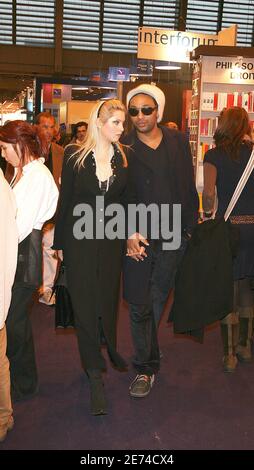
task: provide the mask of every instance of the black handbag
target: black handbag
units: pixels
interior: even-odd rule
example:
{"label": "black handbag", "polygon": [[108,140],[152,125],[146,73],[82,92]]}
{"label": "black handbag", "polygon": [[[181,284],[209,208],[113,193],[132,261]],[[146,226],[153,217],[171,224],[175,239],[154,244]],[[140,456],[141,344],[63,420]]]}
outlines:
{"label": "black handbag", "polygon": [[70,295],[68,291],[67,285],[66,274],[66,267],[62,261],[59,270],[58,275],[53,288],[53,291],[55,294],[56,299],[55,304],[55,328],[71,328],[75,327],[74,317],[72,305]]}
{"label": "black handbag", "polygon": [[169,321],[173,321],[174,329],[174,333],[187,333],[201,340],[203,339],[204,327],[216,321],[220,320],[228,314],[233,311],[233,254],[236,250],[231,238],[231,225],[229,221],[225,223],[224,218],[213,219],[196,226],[190,239],[176,276],[174,298],[173,305],[169,317]]}

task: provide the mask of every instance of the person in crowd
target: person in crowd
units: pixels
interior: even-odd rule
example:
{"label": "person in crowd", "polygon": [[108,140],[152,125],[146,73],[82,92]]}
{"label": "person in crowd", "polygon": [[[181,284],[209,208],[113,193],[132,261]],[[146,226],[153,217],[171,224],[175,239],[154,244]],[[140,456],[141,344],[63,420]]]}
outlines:
{"label": "person in crowd", "polygon": [[[91,398],[91,413],[95,415],[106,414],[107,409],[102,376],[102,372],[105,368],[105,361],[101,352],[101,340],[106,346],[111,360],[117,368],[125,368],[125,363],[116,350],[116,325],[120,277],[124,244],[124,240],[117,237],[111,239],[105,234],[104,216],[110,203],[119,203],[126,185],[127,175],[127,161],[121,146],[118,142],[123,130],[123,126],[125,119],[125,107],[120,101],[113,99],[97,104],[91,114],[85,141],[83,146],[69,144],[65,149],[65,155],[62,174],[62,179],[54,242],[54,249],[63,250],[63,257],[67,272],[67,282],[73,308],[79,348],[82,364],[89,378]],[[84,210],[90,212],[90,219],[85,222],[85,231],[79,233],[84,223],[79,220]],[[102,217],[97,218],[96,205],[100,201],[101,206],[97,210]],[[111,217],[107,214],[105,221],[110,221]],[[91,216],[94,221],[91,226]]]}
{"label": "person in crowd", "polygon": [[[56,252],[52,249],[54,233],[54,219],[51,219],[44,224],[43,229],[42,248],[43,246],[43,270],[42,285],[40,288],[40,293],[39,302],[48,305],[55,305],[55,297],[52,291],[56,274],[58,263]],[[56,134],[56,124],[55,119],[49,112],[42,112],[36,116],[35,123],[41,133],[43,133],[46,139],[48,148],[48,156],[45,162],[46,165],[52,174],[59,190],[63,159],[64,149],[53,140]]]}
{"label": "person in crowd", "polygon": [[62,145],[59,143],[61,139],[61,135],[60,128],[59,126],[55,126],[55,130],[54,135],[52,141],[53,142],[59,145]]}
{"label": "person in crowd", "polygon": [[158,346],[157,329],[170,289],[174,287],[174,281],[176,269],[184,249],[185,239],[189,237],[198,216],[198,197],[194,183],[192,160],[188,141],[182,133],[173,131],[158,125],[162,118],[165,104],[165,95],[157,86],[145,84],[132,89],[127,95],[128,113],[135,129],[123,139],[123,143],[127,145],[127,155],[129,166],[129,180],[126,199],[127,203],[144,204],[146,208],[153,203],[158,205],[165,204],[170,208],[170,220],[171,228],[173,223],[172,208],[173,204],[181,204],[181,220],[179,249],[164,250],[161,232],[161,223],[159,223],[159,239],[153,239],[152,234],[153,225],[148,226],[147,235],[137,232],[132,234],[127,242],[127,255],[124,267],[124,297],[129,303],[131,328],[135,354],[134,365],[138,374],[130,386],[130,395],[134,397],[144,397],[149,393],[153,384],[155,374],[159,371],[160,363],[160,354]]}
{"label": "person in crowd", "polygon": [[6,170],[6,162],[4,158],[1,158],[1,149],[0,151],[0,168],[4,174]]}
{"label": "person in crowd", "polygon": [[10,390],[10,379],[9,362],[6,353],[7,344],[6,335],[6,328],[5,323],[11,299],[11,291],[15,274],[17,262],[18,236],[16,221],[16,205],[14,195],[10,187],[4,177],[2,170],[0,168],[0,257],[1,261],[0,280],[0,443],[6,438],[7,432],[11,430],[14,424]]}
{"label": "person in crowd", "polygon": [[0,145],[3,157],[14,167],[14,176],[11,182],[17,205],[17,215],[16,219],[19,239],[17,268],[13,285],[11,301],[6,323],[7,331],[7,355],[10,362],[11,388],[12,399],[16,401],[29,397],[36,393],[38,388],[37,370],[36,365],[32,332],[28,310],[36,288],[41,280],[41,229],[45,221],[50,219],[55,212],[58,198],[58,191],[53,178],[51,174],[45,165],[43,156],[46,156],[48,151],[46,139],[39,135],[38,129],[24,121],[14,120],[3,126],[0,130]]}
{"label": "person in crowd", "polygon": [[70,143],[71,139],[71,134],[67,133],[66,123],[61,123],[59,127],[60,138],[57,143],[63,147],[64,147]]}
{"label": "person in crowd", "polygon": [[73,126],[73,130],[71,142],[69,143],[74,143],[78,145],[83,145],[85,140],[87,129],[87,123],[84,121],[80,121]]}
{"label": "person in crowd", "polygon": [[[221,322],[221,330],[224,350],[223,365],[225,372],[233,372],[237,364],[237,358],[243,362],[249,362],[251,358],[251,342],[254,299],[251,287],[251,279],[254,275],[254,174],[252,173],[230,217],[231,222],[239,228],[240,238],[238,253],[234,260],[234,311],[226,316]],[[204,179],[203,204],[205,219],[212,217],[214,213],[215,190],[217,189],[218,205],[216,216],[223,216],[239,180],[245,168],[251,153],[253,144],[246,136],[251,137],[251,129],[247,112],[242,107],[233,107],[224,110],[219,120],[218,126],[214,134],[215,148],[211,149],[205,154],[204,165]]]}
{"label": "person in crowd", "polygon": [[176,122],[170,121],[168,122],[166,122],[165,125],[167,127],[170,129],[180,130],[179,129],[178,124]]}

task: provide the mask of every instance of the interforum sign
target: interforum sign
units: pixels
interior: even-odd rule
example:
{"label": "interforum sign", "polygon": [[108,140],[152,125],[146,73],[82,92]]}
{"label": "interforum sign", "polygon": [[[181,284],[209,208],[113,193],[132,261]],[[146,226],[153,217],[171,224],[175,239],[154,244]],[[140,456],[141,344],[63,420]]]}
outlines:
{"label": "interforum sign", "polygon": [[164,30],[156,28],[144,27],[140,27],[138,33],[138,58],[180,62],[189,62],[190,52],[200,45],[206,45],[210,46],[221,45],[235,45],[236,30],[235,25],[222,31],[218,35],[212,34],[207,34],[192,32],[169,30]]}

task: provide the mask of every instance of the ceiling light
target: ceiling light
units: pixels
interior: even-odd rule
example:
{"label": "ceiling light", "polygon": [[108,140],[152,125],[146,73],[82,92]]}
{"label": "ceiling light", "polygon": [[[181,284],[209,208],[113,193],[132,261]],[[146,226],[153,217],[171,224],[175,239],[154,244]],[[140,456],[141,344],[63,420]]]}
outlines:
{"label": "ceiling light", "polygon": [[166,70],[164,71],[171,70],[177,70],[181,69],[181,65],[178,63],[174,62],[160,61],[156,61],[155,64],[155,69],[160,70]]}
{"label": "ceiling light", "polygon": [[129,76],[132,77],[148,77],[153,75],[152,72],[147,73],[143,73],[133,72],[134,73],[130,73]]}
{"label": "ceiling light", "polygon": [[95,88],[99,89],[97,88],[102,89],[110,89],[114,90],[117,88],[110,86],[93,86],[93,88]]}
{"label": "ceiling light", "polygon": [[83,91],[84,90],[88,90],[88,87],[84,87],[72,86],[72,90],[78,90]]}

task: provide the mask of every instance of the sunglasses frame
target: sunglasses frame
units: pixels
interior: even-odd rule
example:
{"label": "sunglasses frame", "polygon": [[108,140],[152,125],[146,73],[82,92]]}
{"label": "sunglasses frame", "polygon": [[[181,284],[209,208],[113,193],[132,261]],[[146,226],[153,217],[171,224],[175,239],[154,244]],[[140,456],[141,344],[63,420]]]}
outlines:
{"label": "sunglasses frame", "polygon": [[[137,117],[140,111],[145,116],[151,116],[154,111],[154,110],[158,109],[158,106],[153,107],[149,106],[144,106],[140,108],[137,108],[132,106],[128,108],[128,112],[131,117]],[[130,111],[131,110],[135,110],[135,114],[131,114]],[[149,110],[149,112],[147,113],[143,111],[145,110]]]}

